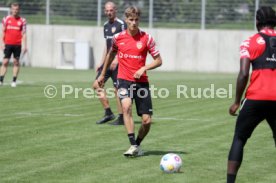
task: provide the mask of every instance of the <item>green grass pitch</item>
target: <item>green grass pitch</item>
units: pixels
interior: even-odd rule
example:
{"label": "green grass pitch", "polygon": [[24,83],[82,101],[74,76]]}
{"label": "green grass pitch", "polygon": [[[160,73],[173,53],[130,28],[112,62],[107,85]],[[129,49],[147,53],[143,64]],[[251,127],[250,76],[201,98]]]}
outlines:
{"label": "green grass pitch", "polygon": [[[77,100],[71,94],[62,100],[60,92],[62,84],[71,85],[77,88],[89,88],[95,76],[95,71],[80,71],[28,68],[22,68],[19,79],[22,83],[16,88],[12,88],[8,85],[0,87],[0,183],[26,182],[37,183],[43,182],[56,183],[60,182],[85,183],[203,183],[220,183],[225,182],[227,157],[233,134],[235,118],[228,115],[228,108],[234,99],[188,99],[182,98],[177,100],[175,88],[177,84],[186,85],[190,87],[203,88],[215,84],[216,88],[220,87],[227,88],[229,84],[235,84],[236,75],[230,74],[193,73],[169,72],[149,72],[151,83],[159,88],[163,87],[170,89],[170,97],[166,99],[153,99],[154,110],[153,123],[150,133],[142,144],[146,156],[128,159],[121,154],[130,146],[123,126],[98,125],[94,122],[103,116],[103,110],[97,99],[86,99],[81,94]],[[271,131],[266,123],[262,123],[256,130],[245,149],[244,161],[240,171],[237,182],[244,183],[276,183],[276,164],[275,149]],[[165,174],[160,171],[159,164],[161,156],[169,152],[178,153],[182,157],[183,163],[182,172],[177,174]],[[56,86],[59,94],[53,99],[49,99],[44,96],[44,87],[50,84]],[[133,110],[137,132],[141,120],[135,115],[137,111]],[[4,82],[9,83],[11,79],[11,67]],[[114,98],[110,101],[113,111],[116,111]]]}

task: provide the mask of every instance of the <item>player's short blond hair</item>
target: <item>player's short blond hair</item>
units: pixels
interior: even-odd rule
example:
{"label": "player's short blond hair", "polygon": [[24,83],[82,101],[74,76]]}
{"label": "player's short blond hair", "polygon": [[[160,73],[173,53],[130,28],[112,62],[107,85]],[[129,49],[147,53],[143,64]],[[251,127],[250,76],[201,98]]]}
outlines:
{"label": "player's short blond hair", "polygon": [[124,13],[126,18],[134,16],[136,16],[140,17],[141,13],[141,11],[138,7],[132,6],[128,7],[125,11],[125,13]]}
{"label": "player's short blond hair", "polygon": [[10,7],[20,7],[20,4],[16,2],[12,2],[14,3],[11,3]]}

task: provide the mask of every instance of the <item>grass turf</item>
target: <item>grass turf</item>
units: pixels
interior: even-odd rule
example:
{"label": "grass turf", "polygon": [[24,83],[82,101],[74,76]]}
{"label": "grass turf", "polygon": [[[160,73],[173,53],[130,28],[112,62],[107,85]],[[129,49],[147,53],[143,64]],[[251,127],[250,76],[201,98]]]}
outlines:
{"label": "grass turf", "polygon": [[[233,134],[235,118],[228,115],[227,110],[233,99],[188,99],[182,98],[177,100],[175,88],[177,84],[184,84],[190,87],[200,88],[209,87],[211,83],[218,87],[228,88],[228,84],[234,84],[235,75],[227,74],[195,73],[167,72],[150,72],[151,83],[158,88],[168,88],[170,92],[170,97],[166,99],[153,99],[154,113],[152,129],[142,145],[146,156],[138,158],[127,159],[121,155],[130,146],[123,126],[96,125],[95,121],[102,117],[103,111],[97,99],[85,99],[80,92],[78,99],[72,94],[63,99],[60,93],[62,84],[71,85],[76,88],[89,88],[95,76],[94,71],[79,71],[33,68],[22,68],[19,79],[24,82],[16,88],[6,86],[0,87],[0,182],[52,182],[61,182],[100,183],[104,182],[137,183],[183,182],[190,183],[220,183],[225,181],[227,157]],[[273,183],[276,179],[275,169],[276,165],[275,156],[275,150],[271,133],[267,124],[263,122],[256,130],[245,149],[244,161],[238,177],[238,182],[249,183]],[[180,155],[183,160],[182,172],[177,174],[165,174],[160,171],[159,164],[161,156],[169,152],[174,152]],[[53,99],[49,99],[44,96],[44,87],[50,84],[56,86],[59,94]],[[140,123],[140,119],[135,114],[136,132]],[[112,110],[116,112],[114,99],[110,99]],[[11,68],[5,80],[10,83],[11,77]]]}

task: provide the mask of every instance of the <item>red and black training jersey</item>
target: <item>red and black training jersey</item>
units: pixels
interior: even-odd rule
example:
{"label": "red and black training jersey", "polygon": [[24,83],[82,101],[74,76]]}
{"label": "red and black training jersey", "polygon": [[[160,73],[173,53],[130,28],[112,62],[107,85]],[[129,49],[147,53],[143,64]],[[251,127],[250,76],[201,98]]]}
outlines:
{"label": "red and black training jersey", "polygon": [[122,20],[118,18],[117,18],[113,21],[115,22],[111,22],[109,21],[105,22],[104,27],[104,38],[106,39],[106,43],[107,49],[108,50],[111,48],[112,44],[112,40],[114,35],[126,29],[127,27],[126,23]]}
{"label": "red and black training jersey", "polygon": [[253,100],[265,100],[276,101],[276,54],[272,50],[271,45],[272,44],[271,38],[276,38],[276,31],[272,29],[263,29],[258,33],[252,36],[248,39],[242,42],[240,49],[240,54],[241,58],[246,58],[250,59],[252,67],[253,68],[250,80],[250,83],[247,89],[245,98]]}
{"label": "red and black training jersey", "polygon": [[135,36],[131,36],[126,30],[120,33],[116,34],[113,38],[113,43],[112,47],[113,51],[117,51],[117,55],[119,64],[118,75],[117,79],[122,79],[134,82],[148,82],[148,78],[146,73],[145,73],[138,79],[134,78],[134,76],[135,72],[139,70],[141,67],[145,66],[147,54],[148,52],[154,57],[158,55],[159,55],[159,51],[157,50],[155,42],[151,35],[147,33],[140,30],[139,31]]}
{"label": "red and black training jersey", "polygon": [[21,45],[22,39],[22,34],[26,32],[26,19],[25,19],[21,17],[14,17],[10,15],[5,17],[4,17],[2,21],[2,24],[4,32],[4,43],[8,45]]}

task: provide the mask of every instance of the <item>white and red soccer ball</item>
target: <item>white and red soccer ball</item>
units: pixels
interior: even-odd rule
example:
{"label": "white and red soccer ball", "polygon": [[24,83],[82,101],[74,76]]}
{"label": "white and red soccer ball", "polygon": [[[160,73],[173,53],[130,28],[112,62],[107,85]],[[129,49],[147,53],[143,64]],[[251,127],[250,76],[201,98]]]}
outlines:
{"label": "white and red soccer ball", "polygon": [[169,153],[165,155],[164,155],[161,160],[160,164],[160,168],[163,172],[168,173],[175,173],[180,172],[180,171],[182,164],[182,160],[179,155],[173,153]]}

